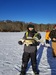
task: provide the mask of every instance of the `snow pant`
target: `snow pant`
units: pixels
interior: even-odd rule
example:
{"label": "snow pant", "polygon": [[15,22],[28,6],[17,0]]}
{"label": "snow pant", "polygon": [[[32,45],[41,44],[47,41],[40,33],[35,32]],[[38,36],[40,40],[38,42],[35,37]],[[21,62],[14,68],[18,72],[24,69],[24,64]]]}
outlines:
{"label": "snow pant", "polygon": [[29,59],[31,58],[31,61],[33,72],[35,72],[36,74],[37,70],[37,66],[36,57],[36,53],[38,52],[34,51],[36,52],[30,53],[24,52],[23,54],[22,61],[21,74],[21,75],[25,75],[26,73],[26,71]]}
{"label": "snow pant", "polygon": [[52,48],[53,56],[56,57],[56,42],[52,42]]}

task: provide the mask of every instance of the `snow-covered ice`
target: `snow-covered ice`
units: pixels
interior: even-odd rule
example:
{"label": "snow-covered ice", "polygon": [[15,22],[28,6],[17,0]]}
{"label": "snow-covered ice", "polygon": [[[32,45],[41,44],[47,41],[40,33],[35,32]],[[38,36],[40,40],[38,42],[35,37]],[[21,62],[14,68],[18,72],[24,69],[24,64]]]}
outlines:
{"label": "snow-covered ice", "polygon": [[[22,60],[20,59],[22,59],[23,47],[25,45],[19,45],[18,42],[23,36],[24,34],[24,32],[0,32],[0,75],[17,75],[18,71],[19,70],[14,69],[16,68],[14,67],[18,65],[20,68]],[[53,58],[52,53],[52,48],[48,48],[43,46],[40,44],[37,48],[38,52],[37,53],[37,59],[38,67],[40,71],[40,75],[56,75],[56,58]],[[40,32],[42,36],[43,39],[45,35],[45,32]]]}

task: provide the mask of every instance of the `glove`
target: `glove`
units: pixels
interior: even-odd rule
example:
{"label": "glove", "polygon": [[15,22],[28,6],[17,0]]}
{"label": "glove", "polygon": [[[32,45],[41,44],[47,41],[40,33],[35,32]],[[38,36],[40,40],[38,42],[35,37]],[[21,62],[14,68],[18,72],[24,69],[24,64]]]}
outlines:
{"label": "glove", "polygon": [[40,41],[41,37],[40,33],[38,33],[37,37]]}
{"label": "glove", "polygon": [[23,44],[22,41],[19,41],[18,44],[22,45]]}
{"label": "glove", "polygon": [[41,42],[37,42],[37,47],[40,43]]}

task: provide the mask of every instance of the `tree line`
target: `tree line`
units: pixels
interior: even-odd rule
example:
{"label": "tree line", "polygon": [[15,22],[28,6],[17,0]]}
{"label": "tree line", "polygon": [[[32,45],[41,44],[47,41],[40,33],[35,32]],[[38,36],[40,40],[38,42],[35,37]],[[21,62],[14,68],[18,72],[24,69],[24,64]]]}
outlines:
{"label": "tree line", "polygon": [[[3,21],[5,20],[1,21],[0,22],[0,32],[17,32],[26,31],[27,29],[27,27],[29,23],[27,23],[19,21],[13,21],[9,20]],[[38,24],[30,22],[33,26],[34,25],[36,30],[39,31],[45,31],[47,29],[52,30],[54,25],[56,24]]]}

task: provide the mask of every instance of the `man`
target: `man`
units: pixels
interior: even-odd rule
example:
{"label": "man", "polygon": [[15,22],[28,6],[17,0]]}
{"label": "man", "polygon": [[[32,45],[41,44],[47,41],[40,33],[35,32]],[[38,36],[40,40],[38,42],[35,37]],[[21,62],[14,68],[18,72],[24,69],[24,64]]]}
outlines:
{"label": "man", "polygon": [[[20,75],[26,75],[26,69],[28,64],[29,59],[31,58],[31,64],[32,64],[32,68],[35,75],[39,75],[39,72],[37,71],[36,53],[37,53],[37,45],[38,45],[38,42],[34,38],[37,37],[38,39],[41,39],[41,35],[35,31],[34,25],[32,25],[30,24],[27,26],[27,30],[26,33],[24,34],[24,37],[23,37],[24,41],[19,41],[19,44],[22,45],[24,43],[25,45],[24,45],[24,53],[23,53],[23,57],[22,57],[22,67],[21,67],[21,72]],[[25,40],[27,40],[25,41]],[[26,42],[27,41],[27,43]],[[29,43],[29,44],[28,44]]]}
{"label": "man", "polygon": [[52,47],[53,53],[53,57],[56,57],[56,25],[55,25],[53,30],[51,31],[49,35],[52,41]]}

